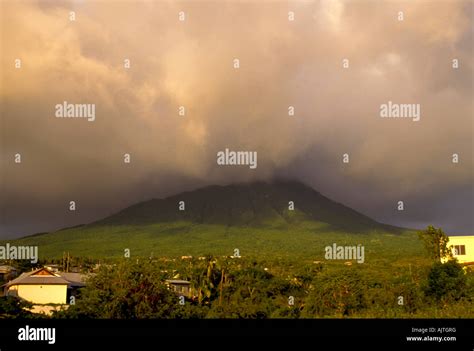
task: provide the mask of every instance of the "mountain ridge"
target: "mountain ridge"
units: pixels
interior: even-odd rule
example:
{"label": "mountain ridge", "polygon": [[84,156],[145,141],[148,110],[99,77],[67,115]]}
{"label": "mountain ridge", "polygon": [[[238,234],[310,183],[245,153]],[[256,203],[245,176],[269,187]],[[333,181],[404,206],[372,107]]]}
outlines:
{"label": "mountain ridge", "polygon": [[[246,255],[273,257],[286,257],[290,259],[323,259],[324,247],[331,244],[366,245],[368,252],[384,252],[395,255],[415,247],[418,239],[412,230],[380,223],[344,205],[331,200],[310,187],[300,182],[279,180],[271,182],[253,182],[221,186],[213,185],[159,199],[153,199],[135,204],[98,221],[46,233],[29,236],[9,241],[17,245],[35,245],[39,247],[40,258],[62,257],[65,251],[76,257],[91,257],[102,258],[123,257],[125,248],[131,250],[134,256],[173,257],[190,255],[199,256],[210,254],[217,255],[230,255],[236,247]],[[179,211],[179,201],[184,201],[185,211]],[[294,201],[294,210],[289,209],[289,201]]]}
{"label": "mountain ridge", "polygon": [[[292,180],[275,180],[271,182],[260,181],[225,185],[211,185],[162,198],[155,198],[129,206],[103,219],[94,222],[87,225],[101,225],[146,224],[168,222],[183,220],[201,224],[219,224],[229,226],[257,226],[264,225],[269,221],[278,221],[290,223],[300,220],[310,220],[327,223],[335,228],[367,231],[373,229],[389,229],[396,230],[398,227],[380,223],[363,214],[356,211],[349,207],[328,198],[304,183]],[[289,211],[290,201],[294,202],[294,211]],[[185,209],[180,210],[180,204]]]}

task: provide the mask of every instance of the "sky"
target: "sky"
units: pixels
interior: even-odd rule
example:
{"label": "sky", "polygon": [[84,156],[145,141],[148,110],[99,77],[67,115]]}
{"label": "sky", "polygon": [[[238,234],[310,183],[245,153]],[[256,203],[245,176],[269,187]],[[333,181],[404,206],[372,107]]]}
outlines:
{"label": "sky", "polygon": [[[384,223],[419,229],[431,224],[442,227],[448,234],[474,234],[473,2],[465,1],[247,1],[1,1],[0,118],[0,239],[17,237],[95,221],[140,201],[167,196],[208,185],[288,178],[302,181],[328,197]],[[258,168],[217,165],[216,153],[226,149],[258,152]],[[55,117],[55,106],[66,101],[73,104],[95,104],[95,120]],[[380,118],[380,106],[389,102],[420,105],[420,121],[409,118]],[[69,201],[76,201],[76,211],[69,211]],[[398,211],[398,201],[404,201],[404,211]],[[124,153],[130,154],[130,163],[124,163]],[[349,154],[349,163],[342,162],[344,153]],[[459,163],[452,163],[454,153],[458,154]],[[288,114],[289,106],[294,106],[294,116]],[[185,108],[184,116],[179,114],[180,105]],[[22,163],[14,162],[19,152]]]}

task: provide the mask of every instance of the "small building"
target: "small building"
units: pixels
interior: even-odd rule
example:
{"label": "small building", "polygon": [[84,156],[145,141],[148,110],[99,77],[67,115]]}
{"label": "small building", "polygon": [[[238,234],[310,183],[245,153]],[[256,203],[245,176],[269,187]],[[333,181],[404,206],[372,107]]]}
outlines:
{"label": "small building", "polygon": [[177,294],[181,296],[184,296],[190,298],[192,297],[191,284],[189,281],[176,279],[172,279],[170,280],[165,280],[165,284],[169,287],[168,288]]}
{"label": "small building", "polygon": [[23,273],[17,278],[3,285],[4,291],[4,295],[9,296],[16,296],[35,304],[68,304],[70,296],[75,295],[76,290],[85,285],[84,279],[84,275],[77,273],[63,273],[45,268],[41,268],[30,272]]}
{"label": "small building", "polygon": [[460,235],[458,236],[449,236],[448,246],[452,246],[453,257],[457,259],[460,264],[469,265],[474,265],[474,235]]}
{"label": "small building", "polygon": [[3,286],[5,290],[5,295],[10,296],[16,296],[35,304],[66,304],[67,300],[67,291],[69,283],[68,281],[56,274],[45,268],[42,268],[31,272],[23,273],[17,278],[9,282]]}

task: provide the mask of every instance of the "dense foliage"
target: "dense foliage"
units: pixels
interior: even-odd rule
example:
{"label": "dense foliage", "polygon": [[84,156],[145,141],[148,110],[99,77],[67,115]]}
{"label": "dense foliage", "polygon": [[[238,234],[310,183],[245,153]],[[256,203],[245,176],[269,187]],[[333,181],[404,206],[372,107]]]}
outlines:
{"label": "dense foliage", "polygon": [[418,236],[423,242],[426,250],[429,256],[436,262],[440,261],[442,259],[451,259],[452,255],[451,248],[448,246],[449,238],[444,232],[441,228],[436,228],[430,225],[424,230],[418,232]]}
{"label": "dense foliage", "polygon": [[[314,263],[303,268],[289,265],[282,270],[281,263],[273,267],[271,262],[260,262],[250,259],[217,258],[209,256],[204,260],[193,259],[187,260],[127,260],[104,266],[91,278],[75,304],[66,311],[59,312],[55,317],[70,318],[288,318],[360,317],[396,318],[413,317],[470,317],[474,316],[473,303],[474,276],[470,270],[466,272],[454,260],[444,264],[436,263],[432,266],[414,267],[410,270],[398,269],[382,272],[366,265],[330,265]],[[185,279],[191,282],[192,294],[184,300],[184,305],[180,304],[179,295],[168,289],[164,282],[168,278]]]}
{"label": "dense foliage", "polygon": [[34,316],[29,310],[32,306],[32,304],[26,301],[13,296],[2,296],[0,299],[0,318],[29,318]]}
{"label": "dense foliage", "polygon": [[[60,258],[52,261],[62,266],[69,265],[90,274],[86,287],[82,288],[73,305],[54,314],[54,318],[104,318],[127,319],[152,318],[447,318],[474,318],[474,272],[449,258],[446,235],[439,229],[429,227],[420,234],[421,242],[415,234],[394,235],[373,233],[359,236],[336,234],[328,236],[300,233],[286,240],[286,247],[281,247],[279,240],[271,243],[256,241],[253,252],[239,245],[241,257],[229,256],[233,251],[214,241],[209,241],[219,250],[208,250],[214,255],[176,256],[133,255],[129,258],[112,258],[108,260],[98,260],[92,257],[72,257],[66,262]],[[362,243],[365,247],[365,262],[360,264],[355,261],[324,260],[324,250],[315,250],[331,242],[342,244]],[[20,300],[0,300],[0,317],[24,316]],[[192,292],[184,300],[165,283],[167,279],[188,280]],[[269,242],[274,238],[275,233],[268,233]],[[227,251],[227,255],[216,254],[216,251]],[[444,264],[439,261],[442,256],[448,259]],[[435,252],[439,247],[442,253],[437,256]],[[427,254],[422,254],[424,242]],[[309,252],[320,252],[314,256]]]}

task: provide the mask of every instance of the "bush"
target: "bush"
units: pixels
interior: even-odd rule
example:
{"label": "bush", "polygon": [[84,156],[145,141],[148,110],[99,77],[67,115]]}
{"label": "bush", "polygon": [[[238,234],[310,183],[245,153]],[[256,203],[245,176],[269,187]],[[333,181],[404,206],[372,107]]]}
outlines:
{"label": "bush", "polygon": [[364,294],[367,287],[361,275],[358,271],[352,269],[348,271],[335,272],[331,274],[326,273],[316,277],[313,283],[313,289],[307,299],[306,304],[302,313],[302,317],[307,317],[311,318],[318,317],[346,317],[352,315],[366,307],[366,303]]}
{"label": "bush", "polygon": [[75,305],[71,305],[66,312],[60,312],[54,317],[91,318],[133,319],[146,318],[173,318],[181,309],[178,298],[175,294],[168,290],[163,283],[164,279],[150,263],[146,262],[140,264],[124,261],[117,265],[102,268],[100,272],[90,279],[87,284],[81,291]]}
{"label": "bush", "polygon": [[4,296],[0,298],[0,318],[25,318],[32,317],[33,314],[26,309],[32,308],[32,304],[28,302],[17,297],[11,296]]}
{"label": "bush", "polygon": [[461,265],[454,260],[451,260],[445,263],[435,262],[429,272],[428,277],[427,285],[425,288],[425,294],[429,297],[431,297],[437,300],[446,299],[452,299],[457,300],[465,296],[467,291],[466,276]]}

